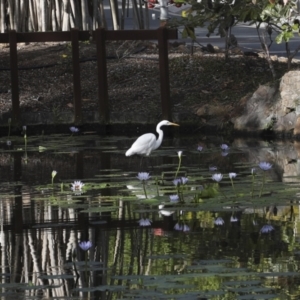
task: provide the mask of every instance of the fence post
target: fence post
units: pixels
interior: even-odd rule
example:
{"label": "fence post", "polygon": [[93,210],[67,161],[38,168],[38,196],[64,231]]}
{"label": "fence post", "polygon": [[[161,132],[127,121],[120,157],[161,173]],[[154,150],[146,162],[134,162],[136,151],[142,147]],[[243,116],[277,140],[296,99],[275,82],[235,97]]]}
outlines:
{"label": "fence post", "polygon": [[19,91],[18,68],[17,47],[17,34],[15,30],[10,30],[9,33],[10,56],[11,80],[11,84],[12,102],[12,124],[17,125],[19,125],[20,121],[21,121],[20,114]]}
{"label": "fence post", "polygon": [[99,121],[104,124],[109,122],[110,115],[108,105],[108,93],[107,72],[106,57],[106,53],[105,40],[106,42],[105,33],[105,28],[97,28],[96,31],[96,41],[97,57],[98,79],[98,85],[99,117]]}
{"label": "fence post", "polygon": [[76,28],[72,28],[71,31],[72,53],[73,75],[73,82],[74,104],[74,120],[75,124],[82,123],[82,108],[81,89],[80,74],[79,53],[79,30]]}
{"label": "fence post", "polygon": [[168,32],[166,27],[161,27],[157,29],[158,33],[159,60],[160,76],[161,97],[162,111],[162,119],[168,120],[172,120],[171,104],[170,93],[169,70],[168,57]]}

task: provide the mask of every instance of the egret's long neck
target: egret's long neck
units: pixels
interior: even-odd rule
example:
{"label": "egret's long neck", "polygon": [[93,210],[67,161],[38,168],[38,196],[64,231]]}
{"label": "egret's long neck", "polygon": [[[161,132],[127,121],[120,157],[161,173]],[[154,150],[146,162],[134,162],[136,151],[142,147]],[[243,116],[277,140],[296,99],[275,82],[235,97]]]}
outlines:
{"label": "egret's long neck", "polygon": [[160,127],[159,125],[161,124],[158,124],[156,128],[156,130],[159,136],[158,137],[156,141],[156,146],[155,150],[156,149],[161,145],[163,138],[163,132]]}

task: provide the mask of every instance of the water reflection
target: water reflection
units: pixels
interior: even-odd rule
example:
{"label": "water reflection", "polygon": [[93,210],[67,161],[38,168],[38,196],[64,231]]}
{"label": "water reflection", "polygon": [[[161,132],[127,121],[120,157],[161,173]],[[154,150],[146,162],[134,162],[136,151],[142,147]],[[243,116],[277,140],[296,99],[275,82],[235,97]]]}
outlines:
{"label": "water reflection", "polygon": [[[272,144],[265,142],[237,140],[230,144],[214,138],[201,141],[202,151],[197,150],[199,140],[166,140],[163,147],[154,154],[151,164],[145,164],[145,170],[140,170],[140,159],[136,157],[126,158],[123,152],[132,141],[124,138],[99,139],[91,136],[81,137],[76,136],[64,143],[66,137],[43,140],[28,137],[25,160],[22,148],[23,139],[12,141],[9,152],[4,142],[0,158],[0,214],[1,222],[0,249],[2,273],[1,280],[1,297],[23,299],[34,297],[85,299],[127,298],[172,299],[186,297],[193,299],[205,298],[211,299],[291,299],[299,297],[299,213],[298,198],[299,188],[298,143],[280,143]],[[273,167],[265,174],[257,165],[263,161],[271,163]],[[150,172],[151,178],[142,181],[137,178],[139,171]],[[81,241],[91,241],[92,247],[86,252],[79,247]],[[81,191],[71,188],[75,180],[85,183]],[[177,149],[183,151],[179,169]],[[217,181],[213,180],[215,172],[223,176]],[[52,183],[51,176],[53,170],[58,171]],[[262,176],[266,176],[265,185],[262,190]],[[39,152],[40,142],[45,148],[43,152]],[[222,154],[227,143],[226,156]],[[257,167],[256,175],[251,171]],[[212,165],[218,169],[210,170]]]}

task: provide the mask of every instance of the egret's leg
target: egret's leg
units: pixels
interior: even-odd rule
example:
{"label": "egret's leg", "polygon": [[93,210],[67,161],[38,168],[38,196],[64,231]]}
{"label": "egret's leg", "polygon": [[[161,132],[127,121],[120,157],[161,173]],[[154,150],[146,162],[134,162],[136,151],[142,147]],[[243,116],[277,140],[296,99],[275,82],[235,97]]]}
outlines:
{"label": "egret's leg", "polygon": [[140,169],[142,172],[142,166],[143,160],[143,156],[141,156],[140,163]]}

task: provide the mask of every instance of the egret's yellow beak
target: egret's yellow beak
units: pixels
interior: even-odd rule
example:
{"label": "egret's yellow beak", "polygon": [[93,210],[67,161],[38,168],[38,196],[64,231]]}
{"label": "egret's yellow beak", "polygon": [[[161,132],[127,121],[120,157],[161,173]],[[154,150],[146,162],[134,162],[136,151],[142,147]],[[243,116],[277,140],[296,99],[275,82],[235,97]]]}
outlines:
{"label": "egret's yellow beak", "polygon": [[173,123],[171,121],[169,125],[177,126],[181,126],[179,124]]}

